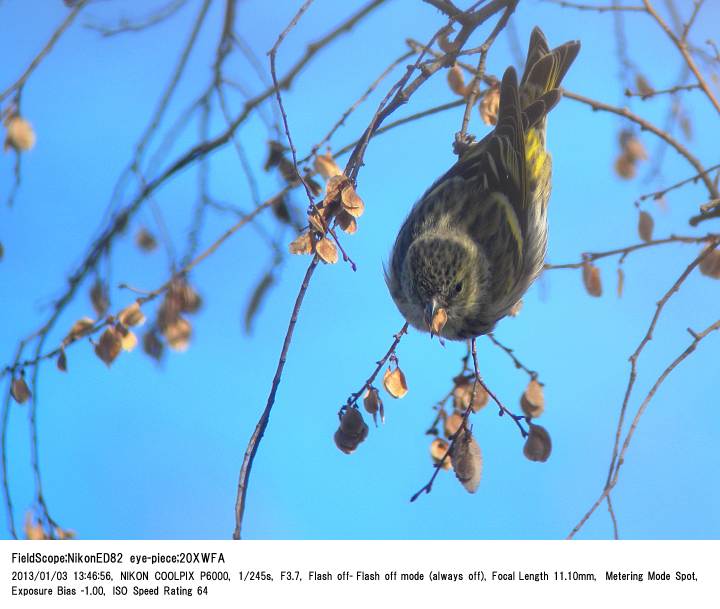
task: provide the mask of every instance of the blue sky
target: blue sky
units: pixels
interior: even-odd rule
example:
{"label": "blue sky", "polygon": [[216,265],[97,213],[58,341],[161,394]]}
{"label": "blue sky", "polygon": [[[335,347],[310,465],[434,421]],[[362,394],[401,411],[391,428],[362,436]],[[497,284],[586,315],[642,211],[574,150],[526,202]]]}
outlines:
{"label": "blue sky", "polygon": [[[253,470],[244,526],[247,538],[563,538],[602,490],[629,368],[627,359],[646,331],[656,302],[698,252],[695,245],[672,245],[632,254],[624,263],[626,282],[622,300],[615,296],[616,258],[600,262],[605,292],[599,300],[586,295],[578,270],[549,271],[528,293],[520,316],[502,322],[495,333],[545,382],[546,412],[539,421],[553,436],[553,455],[545,465],[524,460],[519,433],[490,406],[471,420],[485,459],[479,492],[469,496],[450,473],[441,473],[431,495],[407,502],[432,474],[426,430],[434,415],[431,406],[447,392],[465,349],[462,344],[440,344],[412,331],[397,351],[411,391],[400,401],[384,395],[387,420],[349,457],[333,446],[337,409],[363,382],[403,322],[387,292],[381,271],[397,230],[414,200],[454,161],[450,143],[463,115],[459,108],[392,131],[371,142],[357,187],[367,206],[357,234],[343,239],[359,270],[341,264],[319,268],[306,297],[273,413]],[[84,342],[68,350],[69,374],[63,375],[50,363],[41,369],[39,412],[40,454],[46,500],[55,519],[84,538],[227,538],[232,532],[237,476],[246,444],[266,400],[293,301],[309,259],[289,257],[249,336],[243,334],[242,317],[249,294],[272,260],[259,233],[247,227],[193,272],[192,281],[204,298],[190,349],[156,365],[139,352],[122,355],[109,371]],[[23,112],[37,131],[37,145],[23,160],[23,184],[13,208],[0,207],[0,240],[6,250],[0,268],[0,361],[11,362],[17,340],[35,330],[101,225],[113,186],[162,92],[200,3],[194,0],[171,20],[145,32],[104,39],[81,25],[144,12],[144,1],[98,4],[84,13],[30,80],[23,93]],[[720,492],[715,482],[720,459],[714,446],[718,336],[711,336],[671,375],[652,402],[630,449],[614,499],[623,538],[717,538],[720,534]],[[687,162],[668,152],[659,177],[622,182],[612,172],[622,120],[565,99],[550,116],[548,141],[555,160],[548,262],[577,262],[582,251],[600,251],[638,242],[636,197],[693,174]],[[317,56],[285,95],[289,125],[302,157],[387,65],[405,51],[405,37],[427,40],[442,23],[437,11],[415,0],[394,0]],[[533,25],[540,25],[553,45],[579,37],[583,49],[565,81],[568,89],[614,104],[626,104],[653,122],[664,123],[668,100],[626,100],[618,83],[612,18],[526,0],[513,18],[523,49]],[[686,328],[702,329],[716,320],[719,283],[694,273],[665,310],[652,341],[640,361],[633,411],[664,367],[690,343]],[[14,81],[67,12],[61,2],[33,1],[0,3],[0,90]],[[163,252],[140,254],[131,238],[141,224],[158,232],[147,207],[113,248],[110,281],[152,289],[164,282],[170,272]],[[627,15],[628,43],[632,58],[657,88],[675,84],[681,61],[647,16]],[[12,405],[9,430],[9,479],[19,525],[34,500],[26,406]],[[363,3],[317,0],[280,48],[277,71],[283,74],[307,46]],[[277,0],[271,12],[258,0],[239,3],[238,31],[262,59],[297,8],[298,1]],[[155,197],[180,253],[196,196],[196,171],[191,169],[162,188]],[[170,112],[174,116],[205,86],[223,16],[216,2]],[[692,230],[685,220],[707,196],[698,185],[669,194],[667,211],[649,203],[657,236],[702,234],[717,228],[708,223]],[[528,378],[486,340],[478,342],[484,380],[514,410]],[[230,145],[212,157],[210,178],[212,194],[250,210],[252,203],[237,156]],[[695,130],[690,145],[707,166],[717,161],[717,117],[702,94],[694,90],[683,97]],[[266,198],[280,189],[278,176],[262,173],[267,133],[261,121],[253,118],[239,132]],[[392,79],[349,119],[331,142],[336,150],[359,136]],[[421,89],[397,118],[454,99],[441,75]],[[65,313],[48,343],[56,346],[75,319],[91,314],[87,286]],[[488,57],[488,71],[498,74],[514,59],[504,33]],[[708,2],[693,32],[696,42],[712,37],[719,6]],[[220,214],[207,217],[200,245],[209,246],[234,220]],[[264,87],[245,63],[233,58],[229,72],[256,94]],[[613,532],[602,507],[580,536],[606,538]],[[191,124],[165,162],[194,144],[197,126]],[[11,180],[12,155],[0,156],[0,185],[4,194]],[[131,302],[131,294],[113,288],[113,310]],[[482,136],[487,128],[473,111],[471,130]],[[219,114],[211,121],[212,134],[225,128]],[[655,155],[656,141],[643,133],[644,145]],[[230,105],[238,110],[243,100],[236,94]]]}

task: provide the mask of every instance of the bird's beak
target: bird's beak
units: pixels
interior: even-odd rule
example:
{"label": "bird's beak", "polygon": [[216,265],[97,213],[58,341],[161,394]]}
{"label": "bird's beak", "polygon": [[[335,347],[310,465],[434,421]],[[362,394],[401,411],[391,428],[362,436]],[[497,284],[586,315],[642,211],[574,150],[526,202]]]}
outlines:
{"label": "bird's beak", "polygon": [[432,336],[439,334],[447,321],[447,313],[445,308],[439,306],[437,301],[434,297],[431,302],[427,304],[424,310],[424,320]]}

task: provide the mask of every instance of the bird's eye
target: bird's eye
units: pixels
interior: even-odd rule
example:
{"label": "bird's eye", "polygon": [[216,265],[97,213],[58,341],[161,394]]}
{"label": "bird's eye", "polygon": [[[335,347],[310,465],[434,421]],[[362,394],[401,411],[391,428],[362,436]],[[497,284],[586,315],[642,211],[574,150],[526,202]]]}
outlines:
{"label": "bird's eye", "polygon": [[458,282],[455,286],[454,288],[456,293],[460,293],[462,290],[462,288],[463,286],[461,282]]}

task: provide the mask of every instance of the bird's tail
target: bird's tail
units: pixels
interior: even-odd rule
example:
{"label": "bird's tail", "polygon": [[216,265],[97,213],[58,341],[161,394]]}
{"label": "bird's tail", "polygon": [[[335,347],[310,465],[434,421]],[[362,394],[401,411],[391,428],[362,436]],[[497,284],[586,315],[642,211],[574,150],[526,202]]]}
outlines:
{"label": "bird's tail", "polygon": [[[525,69],[520,84],[520,101],[530,126],[541,120],[550,110],[560,98],[559,87],[564,76],[577,55],[580,48],[580,41],[571,41],[551,50],[543,33],[539,27],[535,27],[531,33]],[[542,100],[545,95],[545,101],[540,105],[536,104]],[[547,101],[555,100],[549,107]]]}

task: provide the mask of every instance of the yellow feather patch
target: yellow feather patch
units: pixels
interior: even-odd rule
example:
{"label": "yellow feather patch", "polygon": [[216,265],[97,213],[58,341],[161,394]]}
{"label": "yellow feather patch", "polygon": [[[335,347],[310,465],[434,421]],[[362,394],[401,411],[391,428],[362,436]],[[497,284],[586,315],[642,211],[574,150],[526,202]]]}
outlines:
{"label": "yellow feather patch", "polygon": [[537,131],[533,129],[526,132],[526,166],[531,178],[536,181],[540,180],[547,157],[547,154],[542,147]]}

